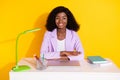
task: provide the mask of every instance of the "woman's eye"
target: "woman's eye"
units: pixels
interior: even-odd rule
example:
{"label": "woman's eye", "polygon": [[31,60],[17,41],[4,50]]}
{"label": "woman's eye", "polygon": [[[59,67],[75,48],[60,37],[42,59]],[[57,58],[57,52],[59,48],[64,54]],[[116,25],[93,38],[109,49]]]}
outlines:
{"label": "woman's eye", "polygon": [[67,17],[62,18],[65,19],[67,19]]}
{"label": "woman's eye", "polygon": [[57,16],[55,19],[59,19]]}
{"label": "woman's eye", "polygon": [[65,19],[67,18],[62,18]]}

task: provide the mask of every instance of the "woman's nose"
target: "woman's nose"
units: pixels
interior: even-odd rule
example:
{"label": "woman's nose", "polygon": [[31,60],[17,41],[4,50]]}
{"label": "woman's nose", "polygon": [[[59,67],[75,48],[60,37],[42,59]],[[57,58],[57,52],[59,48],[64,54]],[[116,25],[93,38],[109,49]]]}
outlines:
{"label": "woman's nose", "polygon": [[60,23],[64,21],[62,20],[61,18],[59,21]]}

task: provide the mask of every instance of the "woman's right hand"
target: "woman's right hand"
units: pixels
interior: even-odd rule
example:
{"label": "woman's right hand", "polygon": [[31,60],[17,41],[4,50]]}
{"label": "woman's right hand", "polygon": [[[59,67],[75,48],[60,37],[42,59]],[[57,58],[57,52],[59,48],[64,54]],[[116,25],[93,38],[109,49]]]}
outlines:
{"label": "woman's right hand", "polygon": [[58,60],[63,61],[68,61],[71,60],[67,57],[62,57]]}

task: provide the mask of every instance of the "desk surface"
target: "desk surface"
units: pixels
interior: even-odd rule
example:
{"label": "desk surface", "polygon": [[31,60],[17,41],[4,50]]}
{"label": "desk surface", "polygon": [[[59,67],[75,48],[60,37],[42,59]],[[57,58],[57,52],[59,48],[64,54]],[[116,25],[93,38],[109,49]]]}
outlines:
{"label": "desk surface", "polygon": [[[97,65],[88,63],[87,60],[80,61],[80,66],[48,66],[47,69],[43,70],[36,70],[36,61],[32,58],[23,58],[23,59],[19,61],[19,65],[27,65],[31,67],[31,70],[24,72],[16,72],[10,71],[10,80],[19,80],[19,79],[24,80],[26,79],[26,80],[30,79],[28,80],[33,80],[33,79],[37,80],[41,79],[48,80],[49,78],[49,77],[53,80],[61,80],[62,78],[60,77],[65,77],[66,77],[66,80],[70,79],[71,80],[72,80],[72,78],[79,77],[83,79],[84,80],[89,80],[91,78],[93,80],[104,80],[103,78],[105,77],[105,80],[109,80],[107,79],[112,80],[120,80],[120,69],[111,61],[110,63],[103,65]],[[24,76],[24,78],[22,79],[21,78],[21,76]],[[55,79],[55,75],[57,76],[56,78]],[[57,77],[59,77],[61,78],[59,78],[59,79]],[[66,74],[67,72],[67,76]],[[71,78],[69,78],[70,76]],[[77,79],[79,80],[79,78]],[[96,79],[93,79],[94,78]],[[101,79],[98,79],[99,78]]]}
{"label": "desk surface", "polygon": [[120,72],[120,69],[118,68],[117,67],[113,62],[105,64],[100,65],[96,64],[91,64],[87,62],[87,60],[80,61],[80,66],[48,66],[47,69],[43,70],[37,70],[36,67],[36,61],[32,58],[23,58],[23,59],[19,61],[19,65],[27,65],[31,67],[31,68],[32,69],[27,72],[36,71],[42,72],[40,71],[45,72],[57,72],[55,71],[60,72],[72,72],[70,71],[74,72],[72,71],[77,72],[108,72],[115,73],[113,72],[117,73],[115,72]]}

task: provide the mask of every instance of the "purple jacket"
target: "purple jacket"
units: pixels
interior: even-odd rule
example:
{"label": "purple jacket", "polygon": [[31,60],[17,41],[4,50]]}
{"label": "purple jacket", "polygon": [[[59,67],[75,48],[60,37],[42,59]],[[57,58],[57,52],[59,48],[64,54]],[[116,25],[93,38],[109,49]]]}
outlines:
{"label": "purple jacket", "polygon": [[[44,53],[44,57],[47,59],[60,58],[60,53],[61,52],[57,51],[57,31],[55,28],[52,32],[48,31],[45,33],[41,48],[41,52],[40,50],[41,54],[41,57]],[[74,51],[75,50],[81,52],[81,54],[77,56],[67,56],[71,59],[69,60],[80,60],[84,59],[84,53],[81,42],[78,36],[75,31],[74,31],[67,29],[66,30],[66,37],[65,41],[66,39],[65,44],[65,50],[68,51]]]}

